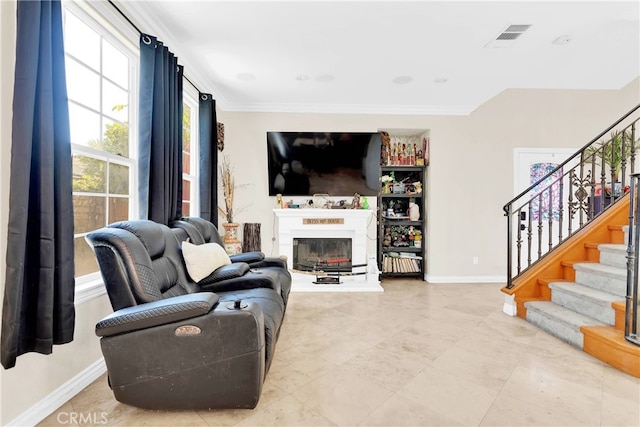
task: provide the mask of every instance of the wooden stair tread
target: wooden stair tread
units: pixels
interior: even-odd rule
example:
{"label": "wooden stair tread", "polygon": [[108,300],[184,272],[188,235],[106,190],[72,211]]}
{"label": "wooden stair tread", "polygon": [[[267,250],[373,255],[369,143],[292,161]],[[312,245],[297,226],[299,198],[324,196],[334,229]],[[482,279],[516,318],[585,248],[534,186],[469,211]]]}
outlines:
{"label": "wooden stair tread", "polygon": [[637,346],[625,340],[623,331],[610,326],[584,326],[579,329],[584,334],[584,351],[614,367],[640,379],[640,346]]}

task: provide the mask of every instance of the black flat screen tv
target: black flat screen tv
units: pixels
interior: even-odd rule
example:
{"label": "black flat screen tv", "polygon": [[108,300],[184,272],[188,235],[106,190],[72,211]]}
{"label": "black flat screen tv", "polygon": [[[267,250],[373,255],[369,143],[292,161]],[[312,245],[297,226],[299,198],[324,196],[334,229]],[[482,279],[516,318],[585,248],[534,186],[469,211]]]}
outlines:
{"label": "black flat screen tv", "polygon": [[380,133],[300,132],[267,132],[269,196],[280,194],[284,196],[310,196],[316,194],[326,194],[337,197],[351,197],[356,193],[365,196],[376,196],[379,189]]}

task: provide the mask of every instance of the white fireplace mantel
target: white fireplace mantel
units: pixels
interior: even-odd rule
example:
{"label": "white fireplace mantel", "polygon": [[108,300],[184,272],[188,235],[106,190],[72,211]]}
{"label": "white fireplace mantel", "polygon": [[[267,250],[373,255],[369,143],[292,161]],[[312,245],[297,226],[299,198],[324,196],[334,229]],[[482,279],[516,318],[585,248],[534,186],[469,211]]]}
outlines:
{"label": "white fireplace mantel", "polygon": [[363,275],[344,275],[340,277],[342,284],[314,284],[316,276],[308,273],[292,272],[292,291],[370,291],[378,292],[383,291],[379,281],[379,271],[377,267],[376,254],[367,254],[367,231],[371,222],[376,220],[374,210],[352,209],[274,209],[276,220],[279,253],[287,257],[288,268],[292,271],[293,250],[293,238],[352,238],[352,264],[357,265],[363,264],[367,266],[354,268],[354,272],[367,272]]}

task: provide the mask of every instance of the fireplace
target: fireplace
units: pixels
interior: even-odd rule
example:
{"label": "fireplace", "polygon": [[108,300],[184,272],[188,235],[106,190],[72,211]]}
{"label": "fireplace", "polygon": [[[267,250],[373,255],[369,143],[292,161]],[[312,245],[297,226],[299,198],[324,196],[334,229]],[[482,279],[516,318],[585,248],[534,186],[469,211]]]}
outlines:
{"label": "fireplace", "polygon": [[348,272],[352,272],[352,242],[350,238],[293,238],[293,258],[292,262],[294,270],[305,271]]}
{"label": "fireplace", "polygon": [[[292,275],[292,291],[311,292],[327,291],[372,292],[384,291],[380,284],[375,250],[367,254],[368,232],[369,225],[375,221],[375,211],[359,209],[274,209],[278,254],[285,256]],[[339,280],[320,280],[318,270],[329,276],[338,276]]]}

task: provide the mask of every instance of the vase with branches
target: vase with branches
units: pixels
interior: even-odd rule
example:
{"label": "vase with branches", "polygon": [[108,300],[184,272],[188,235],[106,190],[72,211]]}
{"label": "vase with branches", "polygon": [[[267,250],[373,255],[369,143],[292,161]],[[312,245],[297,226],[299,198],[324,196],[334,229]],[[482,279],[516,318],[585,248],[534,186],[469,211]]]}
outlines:
{"label": "vase with branches", "polygon": [[218,210],[224,217],[226,222],[222,224],[225,229],[224,241],[227,252],[231,254],[239,253],[241,250],[241,245],[237,235],[238,223],[234,222],[234,215],[243,209],[234,210],[234,201],[235,191],[238,187],[235,182],[232,165],[228,156],[224,156],[219,167],[220,179],[223,192],[224,208],[219,205]]}

